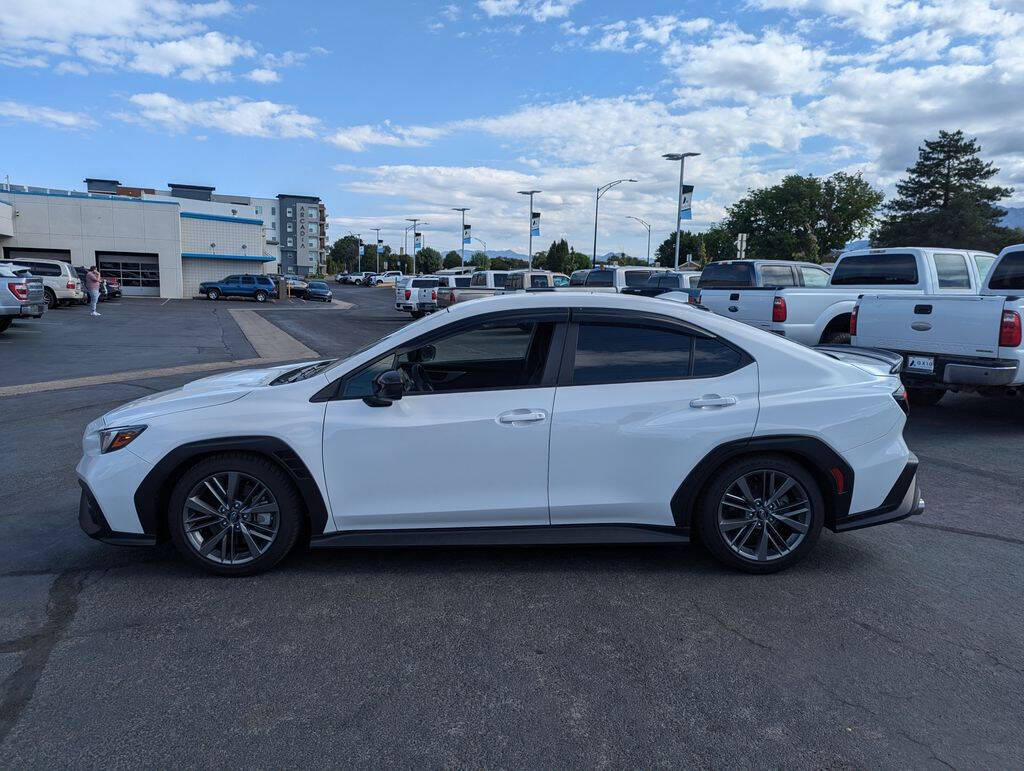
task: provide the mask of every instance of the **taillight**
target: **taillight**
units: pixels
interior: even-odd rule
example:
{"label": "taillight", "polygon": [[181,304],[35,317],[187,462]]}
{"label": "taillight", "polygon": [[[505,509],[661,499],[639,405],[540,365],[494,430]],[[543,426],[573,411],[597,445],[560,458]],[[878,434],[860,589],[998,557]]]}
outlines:
{"label": "taillight", "polygon": [[892,393],[894,399],[902,410],[909,416],[910,410],[908,396],[905,387],[901,386]]}
{"label": "taillight", "polygon": [[859,309],[859,304],[854,307],[851,313],[850,320],[849,330],[851,337],[857,336],[857,325]]}
{"label": "taillight", "polygon": [[692,304],[700,304],[701,296],[699,292],[695,294],[690,294],[688,298],[688,302]]}
{"label": "taillight", "polygon": [[74,290],[76,287],[76,282],[72,281],[68,281],[66,285],[66,288],[70,290]]}
{"label": "taillight", "polygon": [[773,301],[772,316],[772,322],[785,322],[787,318],[787,308],[785,298],[776,296]]}
{"label": "taillight", "polygon": [[408,300],[411,298],[411,290],[406,289],[404,293],[405,295],[405,299]]}
{"label": "taillight", "polygon": [[24,301],[28,299],[29,289],[27,282],[8,282],[8,290],[20,301]]}
{"label": "taillight", "polygon": [[432,301],[436,301],[437,297],[437,294],[436,289],[431,291],[431,297]]}
{"label": "taillight", "polygon": [[1015,311],[1003,311],[1000,328],[999,347],[1017,347],[1021,345],[1022,339],[1022,325],[1020,315]]}
{"label": "taillight", "polygon": [[457,301],[456,295],[453,291],[451,294],[450,292],[449,303],[454,305]]}

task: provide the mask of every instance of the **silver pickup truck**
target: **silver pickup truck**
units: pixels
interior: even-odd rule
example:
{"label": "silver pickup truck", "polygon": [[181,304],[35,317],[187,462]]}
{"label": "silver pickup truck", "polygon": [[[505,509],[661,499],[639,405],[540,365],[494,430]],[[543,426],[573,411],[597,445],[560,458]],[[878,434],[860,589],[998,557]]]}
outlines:
{"label": "silver pickup truck", "polygon": [[43,282],[41,278],[35,277],[27,270],[15,265],[0,265],[0,333],[6,330],[16,318],[40,318],[46,311]]}

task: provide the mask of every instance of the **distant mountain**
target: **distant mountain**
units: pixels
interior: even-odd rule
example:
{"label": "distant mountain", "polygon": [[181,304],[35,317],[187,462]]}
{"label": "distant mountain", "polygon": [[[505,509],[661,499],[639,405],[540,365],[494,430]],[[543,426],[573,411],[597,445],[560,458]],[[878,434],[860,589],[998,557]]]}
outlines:
{"label": "distant mountain", "polygon": [[1006,214],[1001,221],[1001,224],[1007,227],[1020,228],[1024,228],[1024,207],[1006,207]]}
{"label": "distant mountain", "polygon": [[[490,258],[500,258],[524,260],[524,261],[528,259],[526,254],[519,253],[513,250],[486,250],[484,253]],[[471,254],[467,248],[467,261],[469,256],[479,250],[475,250]]]}

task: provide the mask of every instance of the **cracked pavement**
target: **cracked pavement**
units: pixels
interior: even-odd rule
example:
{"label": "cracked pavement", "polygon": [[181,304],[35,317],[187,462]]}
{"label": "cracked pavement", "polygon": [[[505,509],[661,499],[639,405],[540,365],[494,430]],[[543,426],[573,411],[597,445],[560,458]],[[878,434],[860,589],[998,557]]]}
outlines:
{"label": "cracked pavement", "polygon": [[[413,766],[1020,767],[1024,762],[1024,621],[1019,610],[1024,580],[1020,462],[1024,409],[1018,404],[955,396],[934,409],[914,409],[906,437],[919,457],[927,514],[920,519],[839,535],[824,532],[815,552],[797,568],[771,577],[728,572],[697,547],[655,546],[499,549],[367,550],[295,554],[272,574],[232,581],[194,572],[167,547],[125,550],[91,541],[78,530],[74,469],[83,425],[121,402],[192,379],[177,376],[0,399],[4,499],[0,509],[0,758],[7,767],[245,766]],[[322,354],[348,351],[407,320],[389,310],[390,293],[353,287],[336,293],[359,306],[344,313],[265,313],[265,317]],[[500,458],[482,470],[499,474]]]}

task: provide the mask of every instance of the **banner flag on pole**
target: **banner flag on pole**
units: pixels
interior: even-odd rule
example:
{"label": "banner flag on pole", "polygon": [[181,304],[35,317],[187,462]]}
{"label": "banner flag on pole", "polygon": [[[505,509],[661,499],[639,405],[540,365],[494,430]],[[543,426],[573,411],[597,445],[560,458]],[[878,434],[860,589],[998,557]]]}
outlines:
{"label": "banner flag on pole", "polygon": [[540,216],[541,216],[539,212],[532,212],[531,221],[531,235],[536,237],[541,235],[540,228]]}
{"label": "banner flag on pole", "polygon": [[361,256],[365,256],[365,246],[361,243],[358,248],[358,254],[361,258]]}
{"label": "banner flag on pole", "polygon": [[463,228],[463,244],[467,245],[471,244],[471,225],[465,225]]}
{"label": "banner flag on pole", "polygon": [[679,215],[681,219],[688,220],[692,220],[692,212],[691,207],[692,197],[694,186],[685,184],[681,186],[680,200],[681,202]]}
{"label": "banner flag on pole", "polygon": [[417,231],[414,235],[414,251],[417,252],[422,249],[422,234]]}

